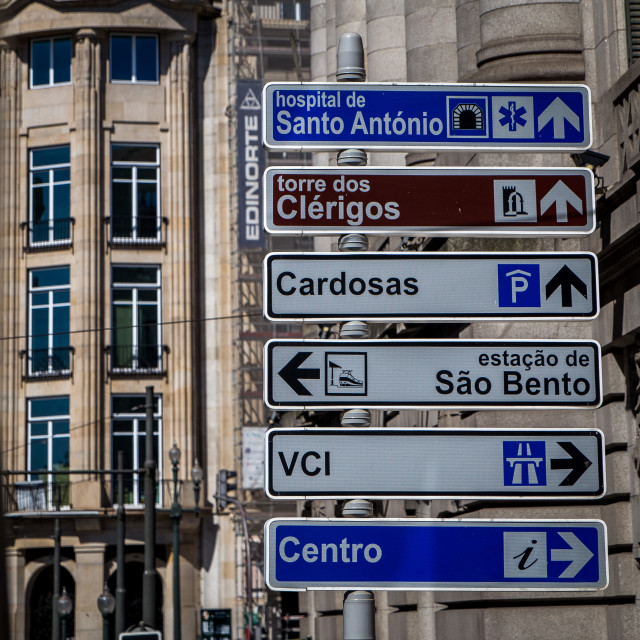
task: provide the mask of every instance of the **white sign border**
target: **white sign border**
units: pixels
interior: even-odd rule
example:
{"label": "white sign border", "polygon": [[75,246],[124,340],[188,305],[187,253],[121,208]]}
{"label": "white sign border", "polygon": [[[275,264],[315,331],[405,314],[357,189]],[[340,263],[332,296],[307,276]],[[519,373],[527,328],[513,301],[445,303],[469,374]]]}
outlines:
{"label": "white sign border", "polygon": [[[370,428],[362,429],[340,428],[283,428],[270,428],[265,434],[265,493],[271,500],[368,499],[402,499],[407,500],[428,499],[496,500],[500,501],[519,500],[538,501],[542,500],[557,501],[577,500],[584,501],[600,499],[606,495],[605,434],[599,429],[550,429],[502,428],[486,429],[448,428],[444,429],[394,428]],[[428,433],[436,436],[486,436],[490,435],[503,436],[534,436],[565,437],[578,436],[585,437],[594,436],[598,441],[598,458],[597,462],[600,487],[599,492],[588,494],[551,492],[543,493],[506,493],[502,495],[483,493],[431,493],[427,492],[401,493],[360,492],[306,493],[302,491],[295,493],[273,493],[271,489],[273,484],[273,467],[271,461],[273,446],[273,438],[279,435],[295,436],[296,432],[317,435],[348,435],[365,436],[388,435],[400,437],[404,435],[414,436]]]}
{"label": "white sign border", "polygon": [[[272,235],[296,236],[301,235],[340,235],[348,232],[384,236],[473,237],[493,237],[498,236],[503,238],[588,236],[596,230],[595,178],[591,169],[584,167],[486,167],[404,167],[368,166],[358,167],[310,166],[276,166],[268,167],[263,174],[263,225],[265,230]],[[276,227],[273,221],[272,194],[270,175],[283,172],[295,173],[301,175],[308,173],[325,173],[333,175],[357,176],[407,174],[439,176],[466,175],[494,176],[498,179],[519,176],[526,179],[538,175],[565,173],[584,174],[587,181],[585,215],[590,223],[588,228],[549,226],[545,228],[541,225],[518,228],[497,225],[493,227],[456,227],[448,228],[433,226],[419,226],[375,227],[366,225],[348,226],[350,225],[320,227],[300,225],[288,227]]]}
{"label": "white sign border", "polygon": [[[325,82],[272,81],[264,85],[262,95],[262,140],[264,148],[271,151],[291,150],[300,152],[338,150],[346,147],[377,151],[399,151],[434,150],[438,151],[531,152],[548,152],[567,153],[585,151],[593,145],[593,123],[591,91],[589,86],[584,84],[543,84],[539,85],[524,83],[453,83],[347,82],[343,83]],[[397,87],[406,91],[420,91],[427,87],[442,91],[448,91],[453,94],[457,92],[475,92],[481,94],[483,89],[492,91],[540,93],[554,91],[569,91],[583,94],[584,118],[584,142],[580,144],[555,143],[509,144],[491,144],[479,145],[463,141],[446,144],[391,144],[356,141],[336,141],[305,143],[279,143],[273,140],[273,115],[268,95],[274,87],[307,89],[320,91],[324,89],[343,90],[374,91],[379,88]]]}
{"label": "white sign border", "polygon": [[[585,251],[563,252],[434,252],[383,252],[367,251],[354,253],[324,252],[273,252],[266,255],[263,261],[263,314],[266,319],[273,323],[310,322],[315,324],[336,321],[359,320],[377,322],[417,322],[421,323],[458,322],[474,322],[565,321],[589,321],[597,318],[600,312],[598,259],[594,253]],[[270,275],[270,263],[280,258],[285,259],[290,257],[294,259],[298,257],[311,259],[326,258],[356,262],[365,259],[388,260],[433,260],[438,261],[474,259],[510,259],[514,261],[536,259],[543,261],[558,260],[565,258],[582,258],[591,261],[593,266],[592,280],[589,284],[593,294],[592,312],[586,315],[552,313],[533,315],[511,314],[506,310],[498,315],[483,314],[471,315],[460,314],[442,315],[429,314],[417,315],[387,314],[360,314],[356,312],[350,313],[320,316],[314,315],[289,315],[276,317],[270,314],[273,296]]]}
{"label": "white sign border", "polygon": [[[401,590],[422,591],[572,591],[601,591],[609,587],[608,539],[606,523],[600,519],[506,519],[494,518],[490,519],[454,518],[450,519],[436,518],[323,518],[301,517],[296,518],[276,517],[266,521],[264,525],[264,576],[267,587],[276,591],[342,591],[364,589],[375,591],[397,591]],[[598,559],[600,572],[603,577],[603,583],[598,586],[576,586],[578,585],[556,586],[553,582],[538,586],[515,586],[509,589],[506,582],[504,587],[450,586],[437,586],[421,587],[412,583],[395,586],[384,585],[342,584],[338,586],[284,587],[271,583],[271,564],[275,564],[271,552],[271,526],[280,523],[298,524],[303,522],[322,523],[335,522],[339,524],[357,523],[361,525],[368,524],[373,526],[397,523],[419,525],[423,523],[441,522],[444,526],[453,522],[483,525],[511,525],[515,527],[538,526],[567,526],[578,525],[602,527],[602,548],[604,553]]]}

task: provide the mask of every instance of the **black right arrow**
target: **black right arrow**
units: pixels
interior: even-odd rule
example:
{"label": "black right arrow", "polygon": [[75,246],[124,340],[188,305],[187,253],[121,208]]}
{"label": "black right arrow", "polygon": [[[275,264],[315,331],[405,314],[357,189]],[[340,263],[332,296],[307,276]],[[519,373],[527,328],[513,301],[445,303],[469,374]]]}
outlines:
{"label": "black right arrow", "polygon": [[320,379],[320,369],[304,368],[299,367],[308,357],[312,355],[312,352],[298,352],[279,372],[280,377],[300,396],[309,396],[313,394],[299,381],[302,379]]}
{"label": "black right arrow", "polygon": [[593,463],[571,442],[558,442],[557,444],[561,446],[572,458],[550,459],[550,467],[552,470],[559,469],[571,469],[571,473],[560,483],[560,486],[573,486],[577,481]]}
{"label": "black right arrow", "polygon": [[559,271],[546,285],[546,300],[560,287],[561,289],[561,300],[562,307],[572,307],[572,285],[586,300],[587,296],[587,285],[565,264]]}

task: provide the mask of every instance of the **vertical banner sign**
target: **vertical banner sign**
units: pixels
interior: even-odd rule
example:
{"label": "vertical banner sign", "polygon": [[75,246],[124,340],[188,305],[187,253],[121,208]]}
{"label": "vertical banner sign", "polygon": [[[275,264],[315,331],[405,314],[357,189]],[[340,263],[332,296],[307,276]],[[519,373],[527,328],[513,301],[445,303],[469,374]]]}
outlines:
{"label": "vertical banner sign", "polygon": [[237,80],[237,91],[238,195],[238,247],[246,249],[264,248],[265,240],[262,225],[261,202],[262,175],[265,167],[261,127],[261,100],[262,82],[258,80]]}
{"label": "vertical banner sign", "polygon": [[267,428],[265,427],[242,427],[242,485],[244,489],[264,489],[265,467],[264,468],[265,454],[265,449],[264,438]]}

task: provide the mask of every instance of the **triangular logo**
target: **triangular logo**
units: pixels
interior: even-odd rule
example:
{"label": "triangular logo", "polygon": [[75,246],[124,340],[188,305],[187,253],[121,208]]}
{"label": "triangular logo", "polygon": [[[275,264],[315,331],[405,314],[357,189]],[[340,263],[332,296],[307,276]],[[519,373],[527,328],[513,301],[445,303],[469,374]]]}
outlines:
{"label": "triangular logo", "polygon": [[249,88],[242,101],[239,107],[240,110],[260,110],[261,106],[259,101],[256,97],[252,89]]}

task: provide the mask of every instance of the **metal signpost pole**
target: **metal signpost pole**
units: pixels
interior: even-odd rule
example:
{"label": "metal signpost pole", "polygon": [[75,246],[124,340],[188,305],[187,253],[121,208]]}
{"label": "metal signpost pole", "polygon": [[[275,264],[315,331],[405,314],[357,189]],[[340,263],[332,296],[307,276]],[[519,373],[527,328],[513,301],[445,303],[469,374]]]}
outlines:
{"label": "metal signpost pole", "polygon": [[[357,590],[345,592],[343,607],[343,640],[375,640],[375,598],[373,592]],[[362,39],[358,33],[346,33],[341,36],[338,48],[336,77],[338,82],[345,82],[349,81],[364,82],[366,77]],[[343,517],[371,517],[373,512],[372,502],[365,500],[352,500],[344,504],[342,513]],[[344,149],[338,153],[337,162],[339,166],[364,166],[367,162],[366,152],[358,149]],[[340,237],[338,245],[341,252],[350,251],[362,251],[368,249],[368,241],[365,235],[357,234],[348,234]],[[340,338],[365,338],[369,336],[368,326],[363,322],[346,322],[341,329]],[[361,426],[370,426],[370,414],[367,410],[359,412]],[[349,421],[350,411],[343,413],[343,424]]]}
{"label": "metal signpost pole", "polygon": [[147,386],[145,404],[146,415],[145,432],[145,444],[144,527],[145,548],[144,556],[143,593],[143,621],[154,630],[156,623],[156,579],[157,575],[155,564],[156,518],[155,509],[156,498],[155,493],[157,463],[154,454],[154,440],[153,436],[154,428],[153,416],[154,412],[154,401],[153,386]]}

